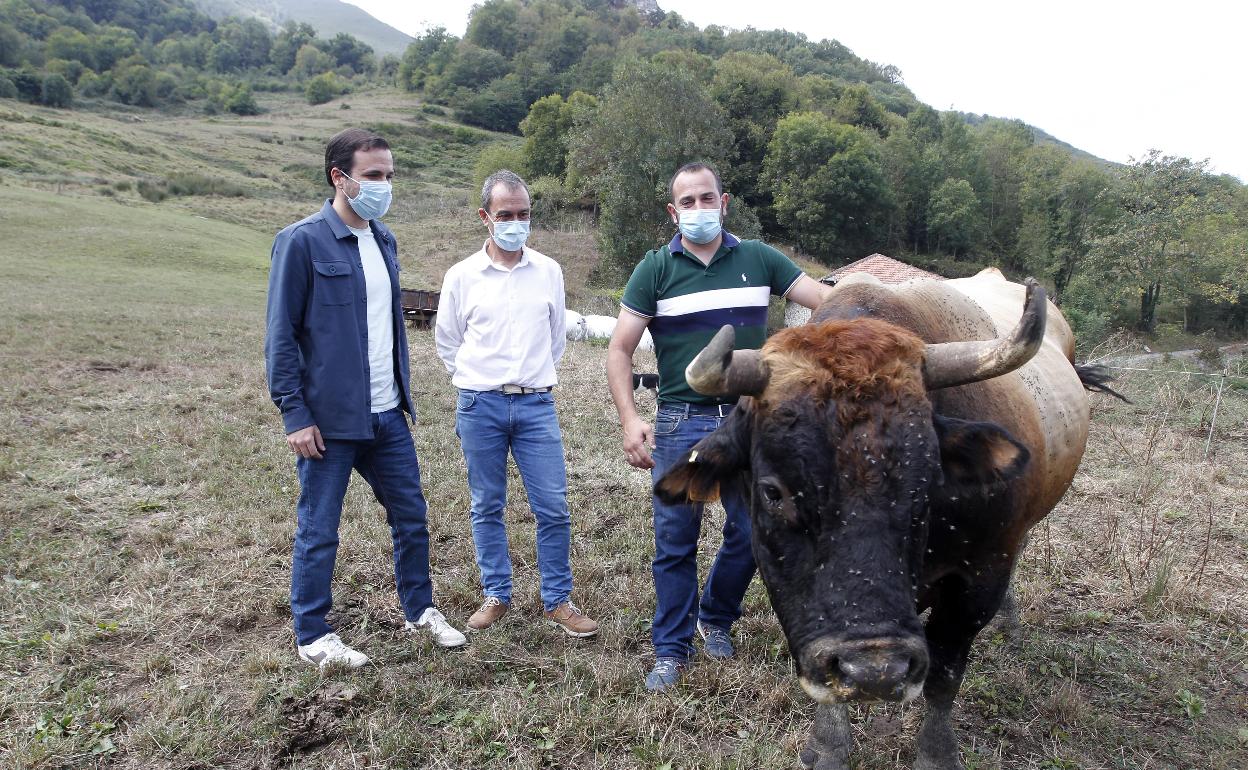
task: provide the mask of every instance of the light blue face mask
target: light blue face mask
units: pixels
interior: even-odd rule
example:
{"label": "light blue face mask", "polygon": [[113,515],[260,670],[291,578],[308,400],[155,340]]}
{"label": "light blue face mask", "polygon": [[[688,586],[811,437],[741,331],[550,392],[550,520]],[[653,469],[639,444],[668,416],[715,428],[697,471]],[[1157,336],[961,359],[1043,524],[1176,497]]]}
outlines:
{"label": "light blue face mask", "polygon": [[678,212],[679,226],[683,238],[697,244],[704,244],[714,240],[722,231],[721,213],[719,208],[714,209],[686,209]]}
{"label": "light blue face mask", "polygon": [[364,220],[370,220],[382,217],[387,212],[392,200],[392,184],[388,181],[358,181],[343,172],[343,176],[359,185],[359,191],[356,197],[347,199],[353,211]]}
{"label": "light blue face mask", "polygon": [[509,252],[515,252],[521,250],[525,244],[530,232],[530,222],[526,220],[517,220],[498,222],[490,218],[494,225],[492,236],[495,243],[503,250]]}

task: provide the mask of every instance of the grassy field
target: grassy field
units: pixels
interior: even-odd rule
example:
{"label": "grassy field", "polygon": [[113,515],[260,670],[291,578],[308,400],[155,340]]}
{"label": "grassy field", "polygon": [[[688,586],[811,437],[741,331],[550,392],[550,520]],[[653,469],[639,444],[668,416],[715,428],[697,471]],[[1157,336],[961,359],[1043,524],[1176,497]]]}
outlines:
{"label": "grassy field", "polygon": [[[405,637],[393,584],[384,514],[359,482],[349,490],[336,582],[334,619],[346,639],[367,651],[377,665],[358,672],[321,674],[294,658],[287,594],[296,479],[263,378],[261,347],[267,256],[273,230],[314,208],[323,138],[348,122],[388,123],[409,169],[394,217],[407,284],[436,288],[444,268],[480,245],[483,235],[467,204],[471,164],[483,141],[419,113],[398,94],[384,93],[317,107],[279,101],[261,118],[214,119],[57,112],[0,101],[0,270],[0,623],[0,766],[19,768],[792,768],[814,710],[794,681],[787,651],[760,585],[753,585],[736,635],[741,655],[726,665],[699,660],[674,696],[648,697],[640,684],[650,660],[648,620],[652,611],[648,477],[623,463],[599,345],[572,342],[560,370],[559,408],[569,461],[576,599],[604,625],[598,640],[574,641],[539,622],[533,528],[516,478],[508,514],[517,581],[514,609],[500,627],[453,653]],[[1080,476],[1058,510],[1036,530],[1017,577],[1024,624],[1015,636],[989,630],[980,638],[956,713],[969,768],[1240,768],[1248,766],[1248,454],[1245,393],[1227,395],[1210,459],[1203,460],[1208,392],[1141,377],[1123,383],[1140,402],[1131,407],[1095,397],[1093,437]],[[452,393],[426,332],[410,333],[419,423],[415,430],[429,500],[435,596],[458,626],[480,601],[468,525],[466,480],[451,418]],[[882,770],[910,762],[917,708],[858,708],[856,766]],[[592,230],[572,227],[537,232],[533,243],[564,262],[574,298],[600,312],[612,306],[584,283],[594,259]],[[245,189],[245,195],[184,195],[148,202],[136,186],[179,172],[216,177]]]}

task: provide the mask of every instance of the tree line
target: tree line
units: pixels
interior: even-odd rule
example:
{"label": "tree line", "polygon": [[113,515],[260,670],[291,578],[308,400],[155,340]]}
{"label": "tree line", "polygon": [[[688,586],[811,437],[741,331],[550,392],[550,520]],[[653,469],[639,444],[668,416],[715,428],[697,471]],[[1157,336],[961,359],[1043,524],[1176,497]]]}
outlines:
{"label": "tree line", "polygon": [[205,112],[256,113],[255,90],[301,90],[311,103],[322,103],[362,82],[392,82],[424,99],[451,108],[462,123],[524,137],[487,148],[483,165],[510,165],[530,177],[540,211],[591,210],[597,216],[604,282],[614,283],[671,231],[663,209],[669,172],[688,159],[715,162],[732,197],[729,227],[740,234],[787,242],[831,268],[878,250],[953,278],[995,264],[1012,276],[1034,275],[1044,281],[1084,338],[1098,338],[1121,326],[1152,333],[1248,334],[1248,188],[1232,177],[1211,175],[1205,163],[1153,151],[1125,166],[1106,164],[1045,140],[1022,122],[937,111],[915,99],[896,68],[861,59],[840,43],[777,30],[699,28],[671,12],[646,15],[613,0],[489,0],[475,7],[462,39],[435,28],[412,42],[402,57],[376,58],[369,47],[346,33],[320,39],[309,25],[292,22],[274,32],[255,19],[213,21],[184,0],[0,0],[0,96],[67,108],[79,100],[106,99],[139,106],[201,105]]}
{"label": "tree line", "polygon": [[790,32],[699,28],[673,13],[646,16],[603,0],[490,0],[475,8],[463,39],[433,29],[409,46],[398,68],[399,85],[454,109],[463,122],[525,137],[514,151],[497,150],[490,162],[509,162],[532,175],[540,206],[595,208],[601,246],[612,282],[671,233],[663,208],[669,171],[688,159],[710,160],[722,169],[726,189],[733,195],[729,226],[741,234],[784,240],[832,267],[880,250],[953,278],[996,264],[1012,276],[1033,275],[1043,280],[1082,334],[1098,338],[1121,326],[1150,332],[1248,334],[1248,188],[1232,177],[1208,174],[1206,163],[1153,151],[1125,166],[1104,163],[1037,137],[1037,131],[1018,121],[937,111],[915,99],[896,69],[863,60],[835,41],[814,41]]}
{"label": "tree line", "polygon": [[0,0],[0,96],[65,108],[82,99],[104,99],[135,106],[162,107],[192,102],[201,103],[207,113],[226,111],[244,115],[259,113],[253,91],[301,89],[311,103],[323,103],[346,91],[352,82],[379,76],[393,78],[399,64],[396,56],[378,62],[371,48],[346,32],[320,39],[310,25],[292,21],[275,33],[257,19],[227,18],[217,23],[185,0]]}

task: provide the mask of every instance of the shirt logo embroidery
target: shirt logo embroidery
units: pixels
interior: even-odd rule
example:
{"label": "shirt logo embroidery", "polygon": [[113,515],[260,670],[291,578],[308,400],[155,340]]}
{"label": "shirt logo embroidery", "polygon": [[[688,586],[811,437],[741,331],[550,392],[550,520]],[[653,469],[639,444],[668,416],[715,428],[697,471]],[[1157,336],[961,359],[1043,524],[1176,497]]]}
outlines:
{"label": "shirt logo embroidery", "polygon": [[748,279],[746,274],[742,272],[741,276],[743,283],[748,283]]}

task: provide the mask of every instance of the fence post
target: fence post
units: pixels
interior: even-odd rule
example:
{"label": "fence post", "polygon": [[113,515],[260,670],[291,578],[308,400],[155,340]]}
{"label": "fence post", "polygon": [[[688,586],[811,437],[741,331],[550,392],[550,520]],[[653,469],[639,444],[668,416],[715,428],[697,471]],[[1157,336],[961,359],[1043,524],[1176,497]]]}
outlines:
{"label": "fence post", "polygon": [[1216,422],[1224,385],[1229,367],[1224,372],[1220,378],[1218,391],[1215,401],[1215,406],[1211,418],[1211,424],[1204,451],[1204,455],[1203,459],[1207,459],[1209,455],[1213,433],[1216,426]]}

